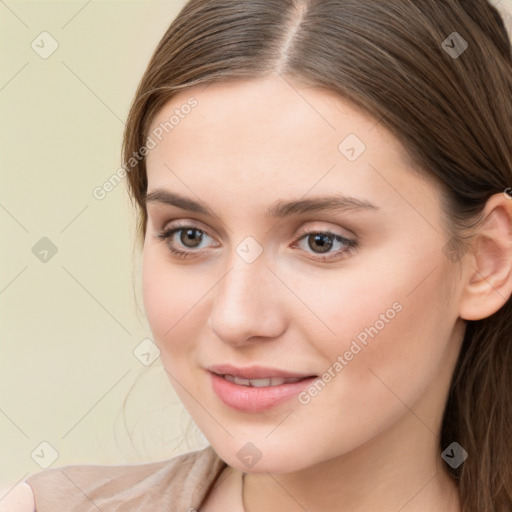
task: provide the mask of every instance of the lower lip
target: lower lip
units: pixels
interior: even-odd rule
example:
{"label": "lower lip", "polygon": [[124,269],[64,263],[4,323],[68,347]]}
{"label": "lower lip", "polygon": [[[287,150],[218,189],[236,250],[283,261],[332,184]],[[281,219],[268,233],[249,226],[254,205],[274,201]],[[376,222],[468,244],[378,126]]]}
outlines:
{"label": "lower lip", "polygon": [[317,377],[308,378],[298,382],[284,384],[276,386],[258,387],[239,385],[229,381],[218,375],[210,372],[213,389],[219,398],[228,406],[238,411],[245,412],[261,412],[269,409],[289,400],[300,393],[303,389],[308,387]]}

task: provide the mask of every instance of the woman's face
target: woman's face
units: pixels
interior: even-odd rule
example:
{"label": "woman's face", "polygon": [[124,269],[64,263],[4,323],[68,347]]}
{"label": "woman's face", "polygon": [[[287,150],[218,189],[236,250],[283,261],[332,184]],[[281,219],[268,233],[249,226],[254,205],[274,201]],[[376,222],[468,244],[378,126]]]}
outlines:
{"label": "woman's face", "polygon": [[[462,288],[455,283],[453,265],[443,248],[448,239],[442,228],[440,188],[430,179],[424,179],[412,169],[399,142],[379,124],[334,95],[273,76],[262,80],[211,84],[180,91],[152,121],[148,158],[148,222],[143,254],[144,301],[148,319],[170,381],[200,429],[223,459],[240,470],[290,472],[358,450],[399,439],[413,450],[423,443],[435,442],[463,331],[457,308]],[[202,207],[204,211],[168,204],[164,194],[174,194]],[[233,380],[213,373],[253,377],[256,381]],[[157,237],[163,230],[182,227],[166,239]],[[171,250],[186,252],[185,259]]]}

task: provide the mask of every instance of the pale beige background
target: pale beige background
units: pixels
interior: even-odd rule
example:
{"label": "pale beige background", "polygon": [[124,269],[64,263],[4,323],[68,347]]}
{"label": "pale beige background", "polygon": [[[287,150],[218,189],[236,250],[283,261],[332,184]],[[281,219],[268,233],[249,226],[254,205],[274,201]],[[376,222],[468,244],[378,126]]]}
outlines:
{"label": "pale beige background", "polygon": [[[192,431],[189,445],[180,441],[189,421],[163,372],[159,358],[148,368],[132,354],[137,345],[152,334],[139,308],[143,308],[139,282],[132,283],[132,265],[136,272],[140,261],[132,255],[135,222],[123,181],[101,201],[93,198],[92,189],[102,185],[119,167],[122,130],[133,94],[153,50],[184,1],[10,1],[0,2],[0,81],[1,157],[0,222],[3,244],[0,285],[0,487],[15,482],[40,469],[53,452],[40,442],[47,441],[59,454],[52,466],[74,463],[131,463],[163,459],[198,446],[202,439]],[[30,46],[39,36],[45,30],[58,42],[58,49],[44,60]],[[31,251],[43,236],[49,238],[59,251],[44,264]],[[123,416],[123,402],[132,384],[136,384],[126,403],[126,429]]]}
{"label": "pale beige background", "polygon": [[[135,88],[158,41],[185,0],[153,1],[98,0],[68,1],[27,1],[0,0],[0,83],[1,155],[0,224],[4,243],[0,277],[0,487],[10,485],[39,470],[59,452],[52,466],[80,463],[137,463],[163,459],[204,445],[205,440],[194,426],[183,443],[183,434],[190,421],[173,392],[158,359],[147,367],[133,354],[137,346],[152,335],[143,315],[139,280],[132,281],[132,262],[137,276],[140,260],[132,257],[134,219],[122,182],[100,202],[91,195],[94,188],[103,184],[119,167],[122,129]],[[42,46],[40,35],[45,30],[58,42],[58,49],[45,60],[30,47],[33,41]],[[57,247],[57,254],[42,263],[31,250],[45,236]],[[499,5],[512,11],[512,0],[495,0]],[[127,401],[123,419],[123,402],[131,386],[135,386]]]}

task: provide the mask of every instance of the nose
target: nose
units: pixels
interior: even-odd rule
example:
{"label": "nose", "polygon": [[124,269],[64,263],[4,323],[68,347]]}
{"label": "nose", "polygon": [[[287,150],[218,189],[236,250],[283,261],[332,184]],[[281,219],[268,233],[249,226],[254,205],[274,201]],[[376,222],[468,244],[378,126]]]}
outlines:
{"label": "nose", "polygon": [[215,296],[209,318],[209,328],[224,342],[234,346],[239,346],[260,340],[275,338],[281,335],[286,328],[286,315],[283,300],[286,301],[284,286],[268,267],[266,260],[262,257],[251,263],[246,262],[236,256],[232,261],[231,267],[214,289]]}

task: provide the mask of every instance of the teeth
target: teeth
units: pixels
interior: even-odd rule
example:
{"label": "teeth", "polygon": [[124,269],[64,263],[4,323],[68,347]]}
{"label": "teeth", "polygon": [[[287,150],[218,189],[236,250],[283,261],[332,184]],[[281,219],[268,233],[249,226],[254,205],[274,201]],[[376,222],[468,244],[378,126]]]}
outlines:
{"label": "teeth", "polygon": [[250,384],[250,380],[234,376],[234,383],[240,385],[249,386]]}
{"label": "teeth", "polygon": [[271,383],[271,379],[270,378],[266,378],[264,379],[250,379],[249,382],[251,386],[256,387],[267,387],[273,385],[277,385]]}
{"label": "teeth", "polygon": [[262,387],[277,386],[281,385],[285,383],[294,383],[304,379],[300,378],[284,378],[278,377],[255,379],[247,379],[231,375],[224,375],[225,379],[236,384],[241,385],[255,387]]}

